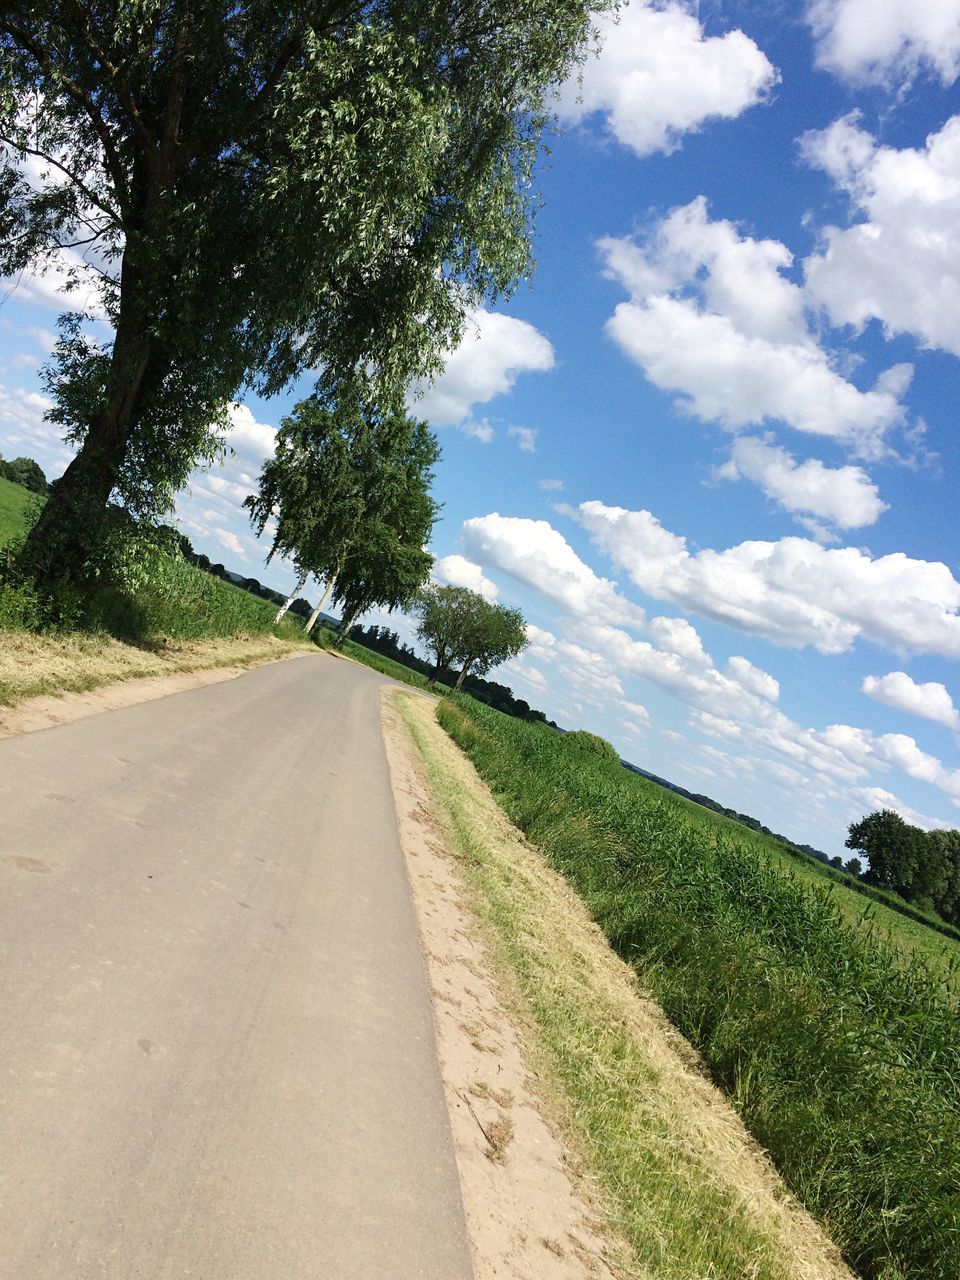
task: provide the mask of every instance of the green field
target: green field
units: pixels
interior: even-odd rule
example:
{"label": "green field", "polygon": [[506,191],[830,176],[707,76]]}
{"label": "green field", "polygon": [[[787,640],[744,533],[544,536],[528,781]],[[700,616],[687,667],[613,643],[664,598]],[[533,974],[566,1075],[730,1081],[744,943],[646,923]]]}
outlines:
{"label": "green field", "polygon": [[618,767],[566,746],[562,735],[507,717],[464,697],[441,702],[439,720],[473,761],[508,814],[576,888],[610,941],[695,1047],[791,1187],[866,1280],[958,1280],[960,1264],[960,1010],[951,968],[957,945],[872,903],[789,858],[779,846]]}

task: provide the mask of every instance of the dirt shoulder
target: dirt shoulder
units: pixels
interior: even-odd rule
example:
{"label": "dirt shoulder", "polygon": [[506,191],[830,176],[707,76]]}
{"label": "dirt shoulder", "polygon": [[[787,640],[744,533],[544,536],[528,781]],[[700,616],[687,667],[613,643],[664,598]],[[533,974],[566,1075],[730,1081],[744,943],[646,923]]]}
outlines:
{"label": "dirt shoulder", "polygon": [[232,679],[254,666],[290,658],[315,656],[318,650],[270,636],[224,638],[169,645],[156,649],[127,645],[107,637],[74,634],[52,636],[0,631],[0,738],[35,731],[216,682]]}
{"label": "dirt shoulder", "polygon": [[472,766],[438,725],[430,701],[392,689],[384,694],[384,724],[400,826],[434,996],[437,1037],[478,1280],[570,1280],[609,1275],[667,1280],[853,1280],[834,1245],[797,1203],[727,1102],[709,1082],[693,1051],[610,948],[575,893],[507,819]]}

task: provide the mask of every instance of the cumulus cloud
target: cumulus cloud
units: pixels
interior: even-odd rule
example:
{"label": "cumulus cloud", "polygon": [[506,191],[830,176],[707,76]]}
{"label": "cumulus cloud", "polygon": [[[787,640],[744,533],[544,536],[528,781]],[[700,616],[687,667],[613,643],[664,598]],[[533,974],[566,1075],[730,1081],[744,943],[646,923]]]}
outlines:
{"label": "cumulus cloud", "polygon": [[518,447],[522,451],[532,453],[536,451],[536,443],[537,429],[519,426],[510,426],[507,431],[508,437],[516,439]]}
{"label": "cumulus cloud", "polygon": [[470,555],[485,566],[499,568],[572,614],[581,617],[601,617],[633,627],[641,627],[646,623],[643,610],[622,596],[612,581],[599,577],[577,555],[563,537],[546,521],[504,516],[493,514],[469,519],[463,524],[463,541]]}
{"label": "cumulus cloud", "polygon": [[575,516],[597,544],[647,594],[786,647],[812,646],[827,654],[845,653],[860,637],[896,650],[960,657],[960,585],[944,563],[917,560],[899,552],[875,558],[854,547],[828,549],[808,539],[789,537],[776,542],[748,541],[721,551],[707,548],[692,554],[683,537],[668,531],[650,511],[632,511],[594,501],[580,504]]}
{"label": "cumulus cloud", "polygon": [[555,366],[554,349],[547,338],[528,322],[480,308],[469,319],[466,332],[459,346],[447,356],[443,372],[431,385],[417,384],[411,398],[411,410],[438,427],[460,425],[469,417],[473,408],[511,390],[521,374],[529,372],[547,372]]}
{"label": "cumulus cloud", "polygon": [[215,536],[222,546],[236,555],[245,560],[248,558],[247,553],[240,540],[236,534],[229,530],[223,529],[215,529]]}
{"label": "cumulus cloud", "polygon": [[492,603],[496,599],[498,592],[496,585],[484,575],[481,567],[459,554],[452,554],[434,561],[432,573],[434,579],[441,584],[467,588],[479,594]]}
{"label": "cumulus cloud", "polygon": [[912,77],[921,69],[930,69],[947,85],[952,84],[960,71],[960,0],[813,0],[806,14],[817,44],[817,64],[851,83],[877,83],[889,85]]}
{"label": "cumulus cloud", "polygon": [[726,667],[726,675],[750,693],[769,702],[775,702],[779,699],[780,687],[778,681],[768,673],[757,667],[742,656],[732,656],[728,661]]}
{"label": "cumulus cloud", "polygon": [[898,797],[885,788],[875,786],[858,788],[854,794],[861,798],[865,807],[872,811],[888,809],[897,813],[908,823],[926,830],[944,828],[950,825],[942,820],[928,817],[900,801]]}
{"label": "cumulus cloud", "polygon": [[229,444],[243,462],[254,464],[257,470],[268,457],[272,457],[276,446],[276,428],[257,420],[248,406],[235,403],[229,406],[228,412],[230,427],[228,439]]}
{"label": "cumulus cloud", "polygon": [[841,529],[863,527],[874,523],[888,506],[880,498],[878,488],[862,468],[850,465],[832,469],[816,458],[800,462],[786,450],[773,444],[769,437],[742,436],[734,441],[728,462],[716,471],[717,478],[733,480],[744,478],[755,482],[766,495],[791,513],[801,513],[820,518]]}
{"label": "cumulus cloud", "polygon": [[837,326],[847,324],[859,329],[874,317],[881,322],[888,336],[910,332],[924,344],[960,355],[960,115],[950,118],[939,132],[930,135],[922,148],[897,148],[879,145],[854,113],[802,138],[802,152],[808,163],[825,171],[850,199],[854,224],[845,228],[830,226],[823,231],[821,247],[804,262],[807,294]]}
{"label": "cumulus cloud", "polygon": [[627,722],[634,728],[637,724],[648,726],[651,724],[651,719],[646,707],[641,704],[629,701],[624,701],[621,705],[621,709],[626,712],[629,719]]}
{"label": "cumulus cloud", "polygon": [[697,666],[713,666],[713,660],[704,649],[701,638],[695,628],[685,619],[662,617],[652,618],[649,625],[649,632],[661,649],[678,656]]}
{"label": "cumulus cloud", "polygon": [[54,403],[42,393],[0,383],[0,449],[7,456],[24,454],[37,458],[50,478],[59,476],[73,456],[74,450],[63,443],[61,429],[44,418]]}
{"label": "cumulus cloud", "polygon": [[868,676],[863,680],[862,690],[866,695],[879,702],[910,714],[936,722],[954,730],[960,730],[960,713],[954,705],[951,696],[943,684],[936,682],[917,683],[905,672],[895,671],[881,677]]}
{"label": "cumulus cloud", "polygon": [[901,398],[909,384],[912,366],[900,365],[887,370],[872,389],[861,391],[841,373],[806,323],[803,291],[783,274],[793,257],[781,242],[746,237],[731,221],[709,219],[705,198],[700,197],[657,222],[640,238],[606,238],[598,242],[608,276],[621,282],[631,299],[617,305],[606,331],[659,389],[679,394],[681,408],[732,431],[777,420],[801,432],[832,438],[865,457],[879,457],[890,451],[884,437],[905,420]]}
{"label": "cumulus cloud", "polygon": [[559,105],[560,118],[574,124],[601,112],[612,136],[640,156],[676,150],[684,134],[697,130],[709,119],[733,119],[765,97],[780,77],[758,46],[739,29],[717,37],[707,37],[691,6],[671,0],[651,4],[635,0],[620,11],[618,22],[603,24],[602,45],[583,68],[582,79],[568,83]]}

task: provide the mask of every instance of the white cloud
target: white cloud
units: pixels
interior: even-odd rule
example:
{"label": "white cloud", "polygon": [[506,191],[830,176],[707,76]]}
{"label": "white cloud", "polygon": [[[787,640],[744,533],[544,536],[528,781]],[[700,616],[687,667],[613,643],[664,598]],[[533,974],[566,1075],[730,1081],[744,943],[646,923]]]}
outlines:
{"label": "white cloud", "polygon": [[565,490],[565,484],[562,480],[556,479],[542,479],[538,481],[538,487],[545,492],[559,492]]}
{"label": "white cloud", "polygon": [[827,549],[808,539],[789,537],[776,542],[748,541],[721,551],[707,548],[691,554],[684,538],[667,531],[650,511],[631,511],[594,501],[581,504],[575,515],[597,544],[645,593],[786,647],[813,646],[824,653],[845,653],[859,637],[893,649],[960,657],[960,585],[943,563],[917,560],[897,552],[876,559],[854,547]]}
{"label": "white cloud", "polygon": [[900,399],[909,384],[912,366],[893,366],[868,391],[861,391],[842,375],[806,323],[803,291],[781,273],[793,262],[788,249],[777,241],[752,239],[727,220],[710,221],[703,196],[659,220],[643,238],[603,238],[599,243],[607,274],[624,285],[631,299],[617,306],[606,330],[658,389],[679,393],[681,408],[732,431],[779,420],[800,432],[833,438],[866,457],[879,457],[890,451],[883,437],[905,420]]}
{"label": "white cloud", "polygon": [[900,710],[941,724],[951,729],[960,730],[960,713],[954,705],[949,692],[943,684],[937,682],[917,683],[907,674],[901,671],[895,671],[881,677],[868,676],[863,680],[862,690],[868,696],[877,701]]}
{"label": "white cloud", "polygon": [[248,406],[235,403],[230,405],[228,411],[230,426],[228,442],[243,463],[252,463],[258,472],[264,460],[274,455],[277,429],[258,421]]}
{"label": "white cloud", "polygon": [[713,666],[713,661],[704,649],[700,636],[694,627],[685,619],[662,617],[654,617],[649,623],[649,632],[662,650],[676,655],[697,666]]}
{"label": "white cloud", "polygon": [[741,656],[731,656],[727,663],[726,670],[727,676],[741,685],[744,689],[758,697],[774,703],[779,699],[780,687],[776,679]]}
{"label": "white cloud", "polygon": [[474,313],[468,322],[466,333],[458,347],[447,356],[443,373],[429,386],[417,385],[411,398],[411,410],[438,427],[459,425],[469,417],[474,406],[484,404],[512,389],[520,375],[527,372],[547,372],[555,366],[555,355],[550,341],[530,323],[480,308]]}
{"label": "white cloud", "polygon": [[641,704],[629,701],[624,701],[621,705],[623,711],[625,711],[630,719],[628,721],[634,728],[638,723],[648,727],[652,722],[649,713],[646,708]]}
{"label": "white cloud", "polygon": [[537,429],[519,426],[510,426],[507,431],[508,437],[516,439],[518,446],[521,451],[532,453],[536,451],[536,443]]}
{"label": "white cloud", "polygon": [[874,523],[888,506],[880,498],[878,488],[862,468],[850,465],[832,469],[817,459],[808,459],[801,463],[788,451],[773,444],[769,437],[742,436],[734,441],[729,461],[715,472],[719,478],[734,480],[745,477],[757,484],[767,496],[792,513],[804,513],[821,518],[842,529],[863,527]]}
{"label": "white cloud", "polygon": [[467,588],[479,594],[492,603],[496,599],[498,592],[496,585],[484,575],[481,567],[458,554],[453,554],[435,560],[432,572],[434,579],[443,584]]}
{"label": "white cloud", "polygon": [[711,713],[703,711],[696,711],[691,718],[691,722],[695,728],[708,735],[725,739],[736,739],[742,736],[742,727],[731,720],[716,716]]}
{"label": "white cloud", "polygon": [[216,538],[223,547],[245,560],[248,558],[247,553],[237,535],[231,531],[223,529],[216,529],[214,532]]}
{"label": "white cloud", "polygon": [[8,457],[20,455],[35,457],[50,479],[59,476],[72,458],[74,450],[63,443],[61,428],[45,420],[45,415],[54,403],[49,398],[36,391],[30,391],[0,383],[0,450]]}
{"label": "white cloud", "polygon": [[880,83],[889,85],[898,80],[909,79],[922,68],[928,68],[937,74],[945,85],[951,84],[960,72],[960,0],[813,0],[808,9],[807,18],[817,43],[817,64],[853,83]]}
{"label": "white cloud", "polygon": [[483,444],[491,443],[495,434],[493,426],[485,419],[476,419],[468,417],[458,424],[458,430],[465,436],[479,440]]}
{"label": "white cloud", "polygon": [[857,789],[854,794],[861,797],[867,807],[871,810],[891,810],[899,814],[907,823],[928,830],[944,828],[950,825],[941,820],[928,817],[901,802],[896,796],[884,788],[874,786]]}
{"label": "white cloud", "polygon": [[578,617],[599,617],[633,627],[641,627],[646,623],[643,609],[622,597],[612,581],[597,576],[576,554],[562,536],[546,521],[503,516],[494,513],[469,519],[463,524],[463,538],[468,554],[484,565],[497,567]]}
{"label": "white cloud", "polygon": [[960,355],[960,115],[952,117],[918,149],[882,146],[858,124],[856,113],[836,121],[823,131],[807,133],[801,144],[807,162],[825,171],[850,198],[856,223],[844,229],[830,225],[823,233],[821,248],[804,261],[807,293],[836,325],[848,324],[860,329],[873,317],[881,321],[888,336],[911,332],[924,344]]}
{"label": "white cloud", "polygon": [[676,150],[684,133],[698,130],[705,121],[716,118],[733,119],[764,98],[780,77],[757,45],[739,29],[717,37],[707,37],[691,6],[672,0],[650,3],[634,0],[620,11],[616,23],[604,22],[601,49],[584,65],[581,84],[573,79],[566,87],[558,108],[561,119],[576,123],[602,111],[611,134],[640,156]]}

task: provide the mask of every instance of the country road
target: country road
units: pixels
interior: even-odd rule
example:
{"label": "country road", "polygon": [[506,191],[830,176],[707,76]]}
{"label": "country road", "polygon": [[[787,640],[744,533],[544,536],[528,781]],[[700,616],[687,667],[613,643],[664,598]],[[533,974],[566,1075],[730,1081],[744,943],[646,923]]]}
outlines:
{"label": "country road", "polygon": [[0,1278],[12,1280],[469,1280],[471,1267],[438,1067],[429,994],[396,828],[378,718],[380,676],[319,655],[259,668],[237,679],[0,743]]}

